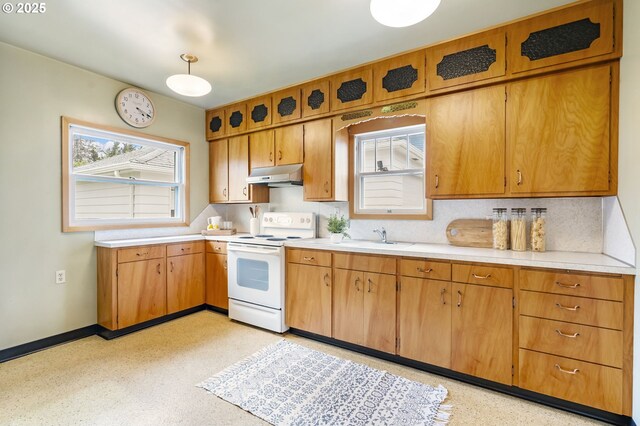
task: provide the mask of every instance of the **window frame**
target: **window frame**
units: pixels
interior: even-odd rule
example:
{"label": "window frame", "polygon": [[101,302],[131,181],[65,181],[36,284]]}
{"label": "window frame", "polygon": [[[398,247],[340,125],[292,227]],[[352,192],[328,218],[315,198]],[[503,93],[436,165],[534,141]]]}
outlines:
{"label": "window frame", "polygon": [[[348,176],[349,182],[349,214],[351,219],[371,219],[394,220],[432,220],[432,200],[426,197],[426,176],[427,157],[426,159],[427,147],[428,129],[426,123],[426,117],[422,115],[405,115],[401,116],[384,116],[373,118],[369,120],[353,124],[340,130],[344,134],[335,136],[340,137],[348,137],[349,163],[349,172]],[[387,131],[414,126],[422,124],[425,125],[425,157],[423,167],[423,186],[425,198],[425,213],[398,213],[366,212],[362,213],[357,211],[356,204],[360,202],[356,197],[356,180],[358,177],[356,173],[358,162],[356,156],[356,137],[363,134],[383,131]]]}
{"label": "window frame", "polygon": [[[63,116],[61,120],[62,170],[62,232],[71,232],[119,229],[189,226],[189,218],[190,184],[189,180],[190,162],[190,146],[188,142],[156,136],[130,130],[87,122]],[[79,173],[73,173],[73,128],[86,129],[88,133],[108,133],[115,138],[120,137],[132,142],[141,143],[147,146],[160,146],[173,145],[176,152],[180,153],[177,157],[176,175],[174,183],[146,180],[132,180],[125,178],[83,175]],[[99,182],[111,182],[126,185],[133,185],[177,188],[176,218],[106,219],[75,219],[75,185],[76,181]]]}

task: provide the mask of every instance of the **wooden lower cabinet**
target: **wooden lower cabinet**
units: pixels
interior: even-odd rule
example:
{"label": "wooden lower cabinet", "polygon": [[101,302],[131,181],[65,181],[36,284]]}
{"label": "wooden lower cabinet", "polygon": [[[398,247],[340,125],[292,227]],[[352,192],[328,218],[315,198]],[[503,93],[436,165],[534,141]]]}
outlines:
{"label": "wooden lower cabinet", "polygon": [[228,291],[227,268],[227,254],[206,253],[206,292],[206,303],[219,308],[228,310]]}
{"label": "wooden lower cabinet", "polygon": [[167,257],[167,284],[166,288],[167,296],[167,313],[172,313],[181,311],[190,308],[201,305],[205,302],[205,264],[204,253],[198,253],[171,257]]}
{"label": "wooden lower cabinet", "polygon": [[414,278],[402,277],[399,295],[400,300],[398,313],[399,347],[398,354],[403,357],[446,368],[451,368],[451,282]]}
{"label": "wooden lower cabinet", "polygon": [[508,385],[512,385],[512,373],[513,311],[512,298],[513,291],[509,289],[458,283],[452,283],[452,290],[453,303],[451,320],[452,324],[451,361],[451,369],[467,374]]}
{"label": "wooden lower cabinet", "polygon": [[392,275],[340,269],[334,269],[333,315],[333,338],[364,346],[377,350],[390,353],[396,353],[396,276]]}
{"label": "wooden lower cabinet", "polygon": [[285,308],[286,324],[290,327],[329,337],[331,336],[332,288],[331,267],[326,267],[292,263],[288,263],[286,274],[286,301]]}
{"label": "wooden lower cabinet", "polygon": [[166,262],[164,258],[141,261],[122,263],[117,266],[117,328],[124,328],[139,323],[166,315],[167,309],[166,276]]}

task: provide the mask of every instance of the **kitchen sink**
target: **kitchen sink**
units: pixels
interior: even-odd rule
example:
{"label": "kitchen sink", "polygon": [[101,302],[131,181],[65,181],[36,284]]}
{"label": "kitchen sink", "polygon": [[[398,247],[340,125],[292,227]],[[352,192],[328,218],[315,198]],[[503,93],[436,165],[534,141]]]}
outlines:
{"label": "kitchen sink", "polygon": [[360,240],[347,240],[336,245],[340,246],[358,248],[378,248],[382,249],[387,248],[391,249],[394,248],[398,248],[413,245],[413,243],[399,242],[384,242],[380,241]]}

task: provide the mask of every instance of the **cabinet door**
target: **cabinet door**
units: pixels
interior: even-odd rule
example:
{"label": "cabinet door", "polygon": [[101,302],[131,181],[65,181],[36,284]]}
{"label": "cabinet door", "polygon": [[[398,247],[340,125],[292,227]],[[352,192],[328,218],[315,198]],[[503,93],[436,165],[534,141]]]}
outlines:
{"label": "cabinet door", "polygon": [[302,124],[288,126],[275,129],[275,139],[276,161],[276,165],[299,164],[303,162],[303,138],[304,132]]}
{"label": "cabinet door", "polygon": [[373,100],[373,75],[371,66],[365,66],[360,68],[336,74],[331,77],[331,88],[332,92],[331,103],[331,110],[336,111],[370,104]]}
{"label": "cabinet door", "polygon": [[332,289],[331,268],[288,263],[286,277],[286,324],[290,327],[329,337],[331,337],[331,299]]}
{"label": "cabinet door", "polygon": [[508,85],[507,116],[507,132],[509,152],[509,168],[508,173],[511,193],[520,195],[529,194],[566,194],[587,195],[591,193],[605,193],[609,190],[610,154],[610,110],[611,106],[610,65],[605,65],[515,82]]}
{"label": "cabinet door", "polygon": [[251,130],[271,125],[272,115],[271,100],[272,102],[271,96],[269,95],[263,97],[252,99],[247,104],[248,123],[247,126],[248,130]]}
{"label": "cabinet door", "polygon": [[228,201],[228,144],[227,140],[218,140],[220,141],[211,142],[209,146],[209,199],[211,203],[222,202]]}
{"label": "cabinet door", "polygon": [[231,135],[244,132],[247,128],[247,121],[246,117],[247,113],[246,108],[246,104],[239,104],[228,107],[225,111],[225,115],[227,120],[226,128],[227,134]]}
{"label": "cabinet door", "polygon": [[320,80],[309,83],[302,87],[302,118],[322,114],[330,112],[329,104],[330,92],[330,83],[328,79],[324,80]]}
{"label": "cabinet door", "polygon": [[206,253],[206,303],[213,306],[224,309],[228,309],[227,256],[222,254]]}
{"label": "cabinet door", "polygon": [[446,368],[451,368],[451,282],[414,278],[402,277],[400,293],[399,294],[400,300],[398,316],[400,344],[399,349],[399,356]]}
{"label": "cabinet door", "polygon": [[249,143],[250,165],[251,169],[262,167],[270,167],[274,165],[274,130],[266,130],[259,132],[253,133],[249,135]]}
{"label": "cabinet door", "polygon": [[204,253],[197,254],[187,255],[171,257],[167,258],[168,265],[167,280],[167,313],[172,313],[204,304],[205,298],[205,282]]}
{"label": "cabinet door", "polygon": [[226,128],[225,113],[226,112],[222,109],[218,110],[211,110],[207,111],[206,116],[206,134],[207,140],[211,140],[225,135]]}
{"label": "cabinet door", "polygon": [[249,187],[246,181],[249,173],[249,143],[247,135],[236,137],[228,139],[229,149],[229,201],[249,201]]}
{"label": "cabinet door", "polygon": [[501,195],[505,192],[504,178],[505,152],[505,85],[499,85],[430,99],[430,114],[427,125],[430,133],[430,141],[428,145],[428,196],[435,197]]}
{"label": "cabinet door", "polygon": [[330,200],[333,196],[333,172],[332,123],[330,119],[309,122],[304,124],[304,146],[305,158],[303,170],[304,200]]}
{"label": "cabinet door", "polygon": [[364,293],[363,314],[364,346],[374,349],[394,354],[396,353],[396,279],[395,275],[364,273]]}
{"label": "cabinet door", "polygon": [[118,279],[118,328],[120,329],[165,315],[167,311],[166,286],[166,265],[164,259],[155,259],[151,260],[123,263],[119,264],[117,273]]}
{"label": "cabinet door", "polygon": [[512,289],[507,289],[466,284],[452,283],[452,290],[453,304],[452,311],[452,338],[451,369],[478,377],[509,385],[512,383],[512,321],[513,316],[512,299]]}
{"label": "cabinet door", "polygon": [[363,291],[365,285],[362,272],[340,269],[333,270],[333,309],[332,316],[333,338],[349,342],[360,345],[364,345],[363,326]]}
{"label": "cabinet door", "polygon": [[284,90],[273,94],[273,107],[274,111],[272,120],[273,124],[277,124],[301,118],[301,109],[300,96],[301,92],[300,87],[295,87],[293,88]]}
{"label": "cabinet door", "polygon": [[376,102],[386,101],[391,99],[423,93],[426,85],[425,72],[425,52],[423,49],[403,55],[394,57],[387,60],[378,62],[373,65],[374,97]]}

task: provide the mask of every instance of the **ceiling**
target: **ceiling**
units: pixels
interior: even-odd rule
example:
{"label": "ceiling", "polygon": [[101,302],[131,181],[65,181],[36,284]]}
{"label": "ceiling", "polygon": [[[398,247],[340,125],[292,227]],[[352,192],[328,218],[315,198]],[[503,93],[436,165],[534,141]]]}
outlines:
{"label": "ceiling", "polygon": [[[0,41],[51,57],[76,66],[202,107],[209,108],[246,98],[406,50],[444,40],[570,2],[566,0],[445,0],[430,18],[414,26],[406,28],[387,28],[374,21],[369,12],[369,0],[58,0],[46,3],[46,13],[39,15],[0,14]],[[187,52],[197,55],[201,60],[190,68],[192,73],[208,80],[213,86],[212,92],[205,97],[191,98],[175,94],[166,87],[165,80],[169,75],[186,72],[187,66],[178,56]]]}

